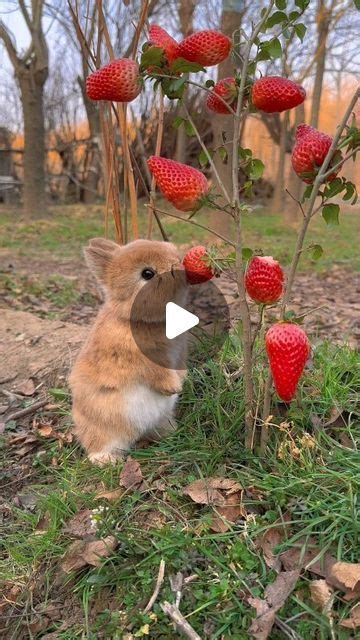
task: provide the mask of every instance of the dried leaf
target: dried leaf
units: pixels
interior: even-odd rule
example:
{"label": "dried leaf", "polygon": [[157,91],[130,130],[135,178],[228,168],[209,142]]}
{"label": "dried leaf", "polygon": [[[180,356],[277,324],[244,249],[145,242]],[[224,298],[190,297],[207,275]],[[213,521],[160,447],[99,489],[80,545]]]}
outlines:
{"label": "dried leaf", "polygon": [[106,491],[100,493],[95,496],[95,500],[104,499],[110,501],[110,502],[118,500],[124,493],[124,489],[122,488],[118,488],[118,489]]}
{"label": "dried leaf", "polygon": [[48,424],[42,424],[36,427],[37,431],[42,437],[46,438],[55,437],[54,434],[56,433],[52,425]]}
{"label": "dried leaf", "polygon": [[358,603],[352,608],[350,613],[350,617],[339,622],[340,626],[351,629],[355,630],[356,628],[360,627],[360,603]]}
{"label": "dried leaf", "polygon": [[336,562],[332,566],[326,578],[328,582],[329,582],[337,588],[344,591],[349,590],[357,590],[360,585],[360,564],[355,564],[343,562]]}
{"label": "dried leaf", "polygon": [[17,386],[16,392],[24,396],[30,396],[34,395],[35,391],[35,387],[34,382],[30,379],[29,379],[25,381],[18,387]]}
{"label": "dried leaf", "polygon": [[311,581],[310,586],[310,593],[312,601],[318,608],[325,612],[331,608],[331,603],[333,595],[333,590],[329,584],[323,579],[319,579]]}
{"label": "dried leaf", "polygon": [[63,532],[71,536],[78,538],[85,539],[91,537],[93,538],[97,530],[96,522],[92,517],[93,513],[89,508],[84,510],[80,511],[73,516],[63,528]]}
{"label": "dried leaf", "polygon": [[140,465],[138,461],[134,459],[130,456],[128,456],[125,463],[120,476],[120,485],[125,488],[134,490],[145,491],[147,488],[146,482],[144,481]]}
{"label": "dried leaf", "polygon": [[[242,488],[240,484],[234,480],[218,477],[211,477],[208,478],[197,480],[186,486],[183,490],[184,495],[188,495],[194,502],[198,504],[212,505],[219,507],[226,505],[226,496],[242,491]],[[224,496],[221,492],[225,492]]]}
{"label": "dried leaf", "polygon": [[262,550],[264,559],[267,566],[272,569],[279,573],[281,569],[281,561],[279,556],[274,554],[275,547],[279,545],[285,539],[285,535],[284,530],[279,527],[275,527],[273,528],[269,528],[260,539],[256,541],[257,546],[259,546]]}
{"label": "dried leaf", "polygon": [[275,581],[267,586],[264,593],[264,599],[256,598],[248,598],[249,604],[255,608],[258,616],[253,621],[249,630],[250,634],[257,640],[266,640],[271,632],[275,619],[276,612],[283,606],[287,599],[294,589],[300,573],[297,569],[291,571],[281,572],[277,577]]}
{"label": "dried leaf", "polygon": [[90,541],[78,540],[72,543],[68,549],[62,562],[61,566],[64,572],[67,573],[81,569],[89,565],[97,567],[101,565],[102,558],[110,556],[117,546],[117,541],[115,537],[111,535],[103,539]]}
{"label": "dried leaf", "polygon": [[242,502],[242,491],[225,496],[225,505],[216,508],[217,514],[213,516],[210,526],[211,531],[222,533],[228,531],[231,527],[230,523],[234,523],[240,517],[245,518],[247,514]]}

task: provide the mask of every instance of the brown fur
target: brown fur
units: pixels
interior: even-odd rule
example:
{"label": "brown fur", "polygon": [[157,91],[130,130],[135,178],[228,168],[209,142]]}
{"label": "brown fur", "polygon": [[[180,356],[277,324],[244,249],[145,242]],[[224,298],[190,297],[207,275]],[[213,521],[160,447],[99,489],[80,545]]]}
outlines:
{"label": "brown fur", "polygon": [[[186,294],[186,281],[175,246],[169,243],[144,240],[138,240],[121,247],[108,240],[95,237],[85,250],[86,261],[105,291],[105,302],[96,319],[89,336],[76,361],[70,376],[70,382],[73,398],[73,414],[76,435],[92,460],[101,463],[111,461],[143,436],[156,431],[162,434],[171,428],[172,405],[175,401],[175,397],[181,390],[186,371],[186,336],[168,342],[165,337],[165,306],[170,300],[184,305]],[[129,321],[134,299],[146,283],[146,295],[132,320],[137,323],[142,338],[141,342],[150,350],[155,344],[157,352],[163,353],[172,365],[168,368],[155,364],[142,353],[134,340]],[[146,266],[156,270],[158,277],[145,283],[140,273]],[[165,277],[161,278],[161,274],[170,272],[174,274],[173,278]],[[174,400],[163,400],[172,395]]]}

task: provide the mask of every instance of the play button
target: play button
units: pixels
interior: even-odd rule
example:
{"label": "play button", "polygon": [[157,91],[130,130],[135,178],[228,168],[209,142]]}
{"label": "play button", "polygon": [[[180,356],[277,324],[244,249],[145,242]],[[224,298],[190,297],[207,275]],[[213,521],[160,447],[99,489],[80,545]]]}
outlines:
{"label": "play button", "polygon": [[199,317],[192,313],[172,302],[166,303],[166,338],[171,340],[184,333],[199,324]]}
{"label": "play button", "polygon": [[130,314],[130,325],[132,337],[141,353],[147,361],[164,368],[182,370],[187,369],[188,355],[201,346],[197,361],[214,357],[225,341],[230,325],[229,309],[225,297],[217,285],[216,279],[199,285],[187,285],[184,270],[173,270],[169,272],[160,273],[144,284],[133,298]]}

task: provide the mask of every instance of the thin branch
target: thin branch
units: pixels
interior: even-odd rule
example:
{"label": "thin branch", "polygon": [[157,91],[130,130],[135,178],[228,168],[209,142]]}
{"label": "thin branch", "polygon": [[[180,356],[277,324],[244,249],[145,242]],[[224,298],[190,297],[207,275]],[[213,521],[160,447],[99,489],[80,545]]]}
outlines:
{"label": "thin branch", "polygon": [[24,0],[18,0],[18,3],[22,14],[28,28],[31,34],[33,33],[33,28],[34,26],[26,6]]}
{"label": "thin branch", "polygon": [[161,559],[158,574],[156,583],[154,591],[147,605],[146,606],[143,611],[143,615],[146,614],[151,611],[152,608],[157,598],[160,591],[160,589],[164,580],[165,570],[165,563],[164,559]]}
{"label": "thin branch", "polygon": [[201,640],[201,638],[193,628],[187,621],[181,613],[177,606],[166,601],[160,604],[162,610],[174,623],[178,632],[182,634],[191,640]]}
{"label": "thin branch", "polygon": [[7,29],[5,25],[1,19],[0,22],[0,37],[3,41],[9,57],[15,71],[17,69],[20,61],[18,57],[16,49],[13,43],[13,38],[11,33]]}
{"label": "thin branch", "polygon": [[[182,217],[173,213],[167,212],[169,211],[162,210],[156,207],[155,210],[157,212],[174,218],[186,223],[191,224],[209,232],[235,248],[235,243],[230,240],[212,229],[195,221],[192,219]],[[146,205],[144,206],[148,207],[151,205]]]}
{"label": "thin branch", "polygon": [[[159,87],[159,105],[158,122],[157,135],[155,149],[155,156],[161,156],[161,148],[163,136],[164,126],[164,95],[162,91],[161,87]],[[153,218],[155,207],[155,201],[156,197],[155,193],[156,181],[153,175],[151,179],[150,192],[150,204],[149,209],[148,228],[147,237],[151,239]]]}
{"label": "thin branch", "polygon": [[214,163],[211,156],[208,151],[206,146],[203,141],[197,128],[185,104],[184,106],[183,104],[185,112],[190,123],[193,128],[198,141],[207,158],[213,172],[226,200],[230,204],[231,202],[230,197],[221,179]]}
{"label": "thin branch", "polygon": [[28,416],[45,406],[49,402],[49,398],[45,398],[34,403],[28,407],[19,410],[12,413],[6,418],[6,422],[17,420],[24,417]]}
{"label": "thin branch", "polygon": [[354,147],[349,153],[345,155],[345,157],[334,165],[323,174],[323,180],[325,181],[327,177],[333,173],[339,168],[341,168],[344,163],[360,150],[360,145]]}

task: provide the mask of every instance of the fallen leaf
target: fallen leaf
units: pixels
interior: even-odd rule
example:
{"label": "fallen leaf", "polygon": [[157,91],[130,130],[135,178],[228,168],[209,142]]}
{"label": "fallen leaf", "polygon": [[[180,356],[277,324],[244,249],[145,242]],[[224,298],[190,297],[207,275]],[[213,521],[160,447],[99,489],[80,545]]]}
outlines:
{"label": "fallen leaf", "polygon": [[243,487],[235,480],[218,477],[211,477],[208,478],[197,480],[186,486],[183,490],[184,495],[188,495],[194,502],[198,504],[213,505],[218,507],[226,505],[226,497],[220,492],[222,491],[227,496],[233,493],[241,492]]}
{"label": "fallen leaf", "polygon": [[242,491],[225,496],[225,505],[216,508],[217,514],[213,516],[210,526],[211,531],[222,533],[228,531],[231,527],[231,523],[236,522],[239,517],[245,518],[247,514],[242,502]]}
{"label": "fallen leaf", "polygon": [[134,490],[145,491],[147,488],[146,482],[144,481],[140,465],[138,461],[134,459],[129,455],[126,460],[120,476],[120,485],[125,488]]}
{"label": "fallen leaf", "polygon": [[360,627],[360,603],[358,603],[351,609],[350,616],[349,618],[341,620],[339,624],[343,627],[355,630],[356,628]]}
{"label": "fallen leaf", "polygon": [[16,392],[24,396],[30,396],[34,395],[35,391],[35,387],[34,383],[31,379],[27,379],[29,380],[24,381],[20,386],[16,388]]}
{"label": "fallen leaf", "polygon": [[48,511],[39,521],[34,531],[34,535],[42,535],[48,531],[51,521],[51,517]]}
{"label": "fallen leaf", "polygon": [[81,569],[89,565],[97,567],[101,565],[102,559],[111,555],[111,554],[116,548],[118,543],[115,537],[111,535],[103,539],[90,541],[78,540],[72,543],[68,549],[61,564],[63,571],[67,573]]}
{"label": "fallen leaf", "polygon": [[97,530],[96,521],[92,518],[93,512],[89,509],[85,509],[75,514],[67,523],[63,528],[63,532],[71,536],[78,538],[85,539],[90,537],[93,538]]}
{"label": "fallen leaf", "polygon": [[323,579],[318,579],[310,582],[310,591],[311,599],[315,606],[322,610],[326,612],[331,606],[331,602],[333,595],[333,590],[329,584]]}
{"label": "fallen leaf", "polygon": [[357,590],[360,585],[360,564],[355,564],[343,562],[336,562],[332,566],[326,578],[328,582],[329,582],[337,588],[344,591],[349,590]]}
{"label": "fallen leaf", "polygon": [[[349,563],[345,562],[339,562],[335,557],[328,553],[321,555],[321,549],[315,543],[314,538],[308,540],[302,539],[298,540],[298,545],[292,547],[281,554],[280,559],[285,570],[290,570],[295,568],[304,569],[325,578],[328,584],[347,593],[356,592],[360,589],[360,564]],[[314,562],[314,559],[320,555],[320,559]]]}
{"label": "fallen leaf", "polygon": [[264,599],[250,597],[247,602],[256,609],[257,616],[253,621],[249,629],[250,634],[257,640],[266,640],[271,632],[275,619],[276,612],[283,606],[287,599],[294,589],[300,574],[299,570],[294,570],[279,573],[275,581],[267,586],[264,592]]}
{"label": "fallen leaf", "polygon": [[274,569],[278,573],[280,572],[282,564],[279,555],[274,554],[274,550],[285,538],[284,530],[279,527],[274,527],[268,529],[261,538],[256,541],[256,545],[261,548],[265,562],[265,563],[269,568]]}
{"label": "fallen leaf", "polygon": [[48,424],[42,424],[36,427],[37,431],[42,437],[47,438],[54,437],[55,430],[54,429],[52,425]]}
{"label": "fallen leaf", "polygon": [[102,499],[109,500],[111,503],[111,501],[115,501],[121,497],[124,493],[124,489],[122,488],[118,488],[118,489],[106,491],[100,493],[95,496],[95,500]]}

